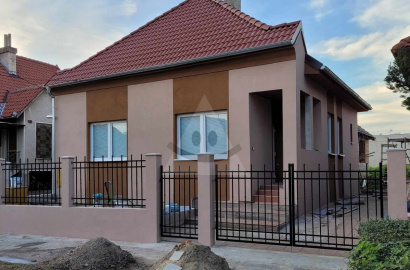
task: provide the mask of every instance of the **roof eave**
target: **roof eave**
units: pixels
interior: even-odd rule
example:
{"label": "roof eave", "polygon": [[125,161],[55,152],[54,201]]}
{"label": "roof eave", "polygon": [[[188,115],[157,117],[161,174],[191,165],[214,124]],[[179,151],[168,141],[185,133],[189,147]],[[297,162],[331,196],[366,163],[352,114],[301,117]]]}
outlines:
{"label": "roof eave", "polygon": [[299,26],[291,40],[288,40],[271,44],[250,48],[239,50],[237,51],[224,53],[187,60],[182,61],[173,63],[150,67],[133,70],[94,77],[76,81],[71,81],[59,84],[51,85],[47,85],[51,88],[56,88],[76,85],[84,83],[94,82],[100,80],[116,78],[126,76],[134,75],[146,72],[158,71],[163,69],[179,67],[185,65],[196,64],[209,61],[218,60],[229,57],[238,56],[250,53],[258,52],[266,50],[284,47],[293,45],[302,28]]}
{"label": "roof eave", "polygon": [[372,106],[368,103],[341,79],[330,69],[325,65],[324,64],[313,57],[307,54],[306,59],[306,60],[309,65],[315,69],[324,73],[328,76],[340,86],[344,89],[358,101],[362,106],[368,110],[373,110]]}
{"label": "roof eave", "polygon": [[324,65],[319,69],[322,71],[331,78],[344,89],[358,101],[362,105],[368,110],[372,110],[373,109],[371,105],[368,103],[358,94],[351,88],[341,79],[331,70],[326,66]]}

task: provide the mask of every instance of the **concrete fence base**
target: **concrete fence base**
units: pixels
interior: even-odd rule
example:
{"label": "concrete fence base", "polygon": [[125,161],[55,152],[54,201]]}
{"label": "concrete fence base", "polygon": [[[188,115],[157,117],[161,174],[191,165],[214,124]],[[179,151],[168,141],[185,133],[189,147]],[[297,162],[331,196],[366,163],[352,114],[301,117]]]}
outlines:
{"label": "concrete fence base", "polygon": [[[40,235],[58,237],[69,237],[90,239],[97,237],[103,237],[116,241],[131,241],[143,243],[156,243],[160,241],[160,168],[162,161],[161,154],[147,154],[146,159],[146,175],[143,180],[145,188],[146,208],[137,209],[127,208],[105,208],[83,207],[74,207],[72,199],[74,194],[74,174],[73,167],[74,157],[62,157],[62,186],[61,190],[62,206],[51,206],[5,205],[0,203],[0,233]],[[4,190],[5,177],[4,173],[0,173],[0,196],[4,196]]]}

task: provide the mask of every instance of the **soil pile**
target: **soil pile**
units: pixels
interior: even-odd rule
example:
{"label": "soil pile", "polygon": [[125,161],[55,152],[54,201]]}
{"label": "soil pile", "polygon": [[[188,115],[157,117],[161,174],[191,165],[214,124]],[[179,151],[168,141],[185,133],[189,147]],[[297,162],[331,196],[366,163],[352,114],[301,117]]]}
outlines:
{"label": "soil pile", "polygon": [[177,246],[169,253],[149,269],[152,270],[158,270],[169,269],[197,270],[230,270],[229,266],[226,260],[212,252],[209,247],[197,244],[188,241],[184,244]]}
{"label": "soil pile", "polygon": [[120,247],[103,238],[96,238],[98,239],[91,240],[78,247],[69,253],[56,258],[50,261],[43,263],[43,269],[70,270],[77,270],[92,269],[96,270],[117,269],[127,269],[140,266],[130,253],[121,249]]}

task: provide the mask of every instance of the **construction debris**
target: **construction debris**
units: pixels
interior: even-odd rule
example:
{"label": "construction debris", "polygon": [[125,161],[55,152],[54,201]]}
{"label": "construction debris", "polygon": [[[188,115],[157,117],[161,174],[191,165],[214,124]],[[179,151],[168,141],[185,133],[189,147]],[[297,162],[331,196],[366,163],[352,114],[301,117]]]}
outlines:
{"label": "construction debris", "polygon": [[201,245],[187,241],[187,242],[176,247],[169,253],[153,266],[149,269],[154,270],[176,270],[180,269],[187,270],[212,270],[216,269],[221,270],[230,270],[228,263],[225,259],[213,253],[209,247]]}

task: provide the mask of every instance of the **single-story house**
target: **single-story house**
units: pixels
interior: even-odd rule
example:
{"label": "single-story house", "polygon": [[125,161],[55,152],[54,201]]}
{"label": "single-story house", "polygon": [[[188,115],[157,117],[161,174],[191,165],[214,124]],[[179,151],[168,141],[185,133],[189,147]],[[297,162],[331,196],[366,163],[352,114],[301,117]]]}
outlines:
{"label": "single-story house", "polygon": [[288,163],[294,163],[296,168],[316,169],[319,163],[323,169],[341,170],[350,168],[358,169],[359,163],[357,113],[371,110],[371,106],[326,66],[308,54],[301,21],[269,26],[240,11],[240,1],[228,1],[235,6],[219,0],[187,0],[71,69],[59,71],[48,84],[56,100],[56,156],[75,156],[96,161],[107,160],[118,160],[123,157],[155,152],[163,154],[164,165],[195,169],[197,154],[203,152],[213,152],[220,167],[245,168],[287,169]]}
{"label": "single-story house", "polygon": [[49,93],[44,91],[44,86],[59,69],[58,66],[52,65],[17,55],[17,49],[11,46],[11,34],[4,35],[4,47],[0,48],[0,153],[0,157],[6,159],[11,162],[24,161],[28,159],[32,162],[37,158],[45,159],[43,158],[51,159],[52,155],[52,141],[51,137],[52,133],[52,98]]}

